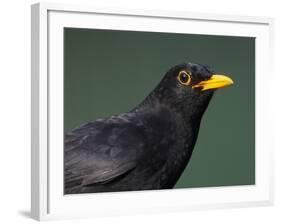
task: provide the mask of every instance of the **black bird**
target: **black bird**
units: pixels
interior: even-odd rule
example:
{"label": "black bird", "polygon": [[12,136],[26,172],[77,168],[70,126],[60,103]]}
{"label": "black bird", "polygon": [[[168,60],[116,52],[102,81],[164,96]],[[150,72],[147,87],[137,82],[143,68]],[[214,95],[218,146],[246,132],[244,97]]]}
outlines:
{"label": "black bird", "polygon": [[233,84],[232,80],[226,76],[214,74],[208,67],[200,64],[184,63],[171,68],[152,92],[137,106],[129,112],[85,124],[78,128],[73,130],[65,135],[64,146],[65,154],[64,180],[65,194],[138,190],[161,189],[171,189],[176,183],[189,161],[196,141],[202,116],[206,109],[215,90]]}

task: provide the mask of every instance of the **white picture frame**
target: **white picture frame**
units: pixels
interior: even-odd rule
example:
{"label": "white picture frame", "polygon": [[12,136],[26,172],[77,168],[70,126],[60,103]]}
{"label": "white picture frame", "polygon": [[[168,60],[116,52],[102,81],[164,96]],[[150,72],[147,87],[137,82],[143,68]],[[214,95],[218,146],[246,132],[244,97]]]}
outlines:
{"label": "white picture frame", "polygon": [[[270,110],[272,106],[268,100],[271,94],[268,79],[261,79],[261,76],[272,68],[271,64],[273,44],[272,36],[273,28],[273,19],[269,18],[180,12],[141,10],[111,9],[98,8],[91,6],[85,6],[43,3],[32,5],[32,119],[32,167],[31,172],[32,182],[31,214],[34,219],[42,220],[121,215],[130,214],[175,211],[184,211],[190,209],[198,209],[271,205],[273,201],[273,161],[272,142],[267,130],[271,130],[273,122],[270,122]],[[252,186],[243,186],[185,189],[158,191],[112,193],[103,194],[63,195],[63,142],[62,138],[63,134],[62,124],[63,116],[62,110],[63,100],[63,47],[63,27],[72,27],[95,28],[126,30],[179,32],[177,24],[188,24],[189,32],[199,34],[207,34],[241,36],[251,36],[256,38],[256,184]],[[180,32],[186,32],[183,28]]]}

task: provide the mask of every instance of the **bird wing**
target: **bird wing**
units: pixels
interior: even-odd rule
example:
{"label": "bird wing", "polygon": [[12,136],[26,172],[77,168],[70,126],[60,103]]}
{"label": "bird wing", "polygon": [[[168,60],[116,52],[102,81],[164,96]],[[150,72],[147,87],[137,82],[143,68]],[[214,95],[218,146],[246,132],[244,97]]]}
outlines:
{"label": "bird wing", "polygon": [[136,121],[132,122],[130,115],[124,115],[105,119],[100,119],[94,122],[84,125],[79,128],[72,131],[65,136],[65,180],[66,186],[75,186],[79,185],[85,186],[95,184],[105,184],[119,177],[128,173],[136,167],[136,163],[143,153],[145,138],[142,132],[141,124]]}

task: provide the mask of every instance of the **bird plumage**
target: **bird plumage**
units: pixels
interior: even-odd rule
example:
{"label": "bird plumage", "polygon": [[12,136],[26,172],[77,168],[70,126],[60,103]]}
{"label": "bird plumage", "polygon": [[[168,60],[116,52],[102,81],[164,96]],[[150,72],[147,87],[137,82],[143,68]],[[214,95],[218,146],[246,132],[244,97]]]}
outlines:
{"label": "bird plumage", "polygon": [[174,186],[185,168],[191,156],[197,137],[202,116],[212,96],[213,91],[207,91],[203,92],[198,89],[194,89],[180,85],[176,78],[179,72],[184,69],[188,69],[194,73],[193,85],[203,80],[208,80],[213,73],[203,66],[189,63],[176,66],[169,70],[160,83],[143,102],[129,112],[85,124],[73,130],[65,135],[64,148],[64,181],[66,194],[100,192],[157,189],[168,189]]}

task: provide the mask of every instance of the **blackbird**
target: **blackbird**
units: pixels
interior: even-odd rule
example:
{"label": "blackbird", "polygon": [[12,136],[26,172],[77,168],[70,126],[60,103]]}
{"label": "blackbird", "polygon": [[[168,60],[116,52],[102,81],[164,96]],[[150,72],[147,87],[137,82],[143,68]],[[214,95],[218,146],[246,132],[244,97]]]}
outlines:
{"label": "blackbird", "polygon": [[142,102],[129,112],[87,123],[65,134],[64,145],[64,194],[123,191],[138,190],[169,189],[173,188],[189,161],[198,135],[201,119],[212,97],[215,90],[233,84],[232,80],[226,76],[216,74],[205,65],[190,63],[182,63],[171,68],[152,92]]}

